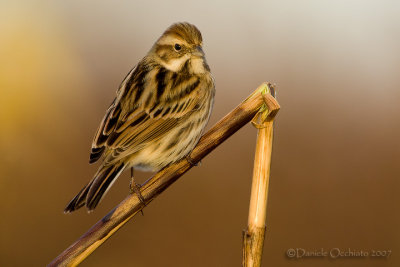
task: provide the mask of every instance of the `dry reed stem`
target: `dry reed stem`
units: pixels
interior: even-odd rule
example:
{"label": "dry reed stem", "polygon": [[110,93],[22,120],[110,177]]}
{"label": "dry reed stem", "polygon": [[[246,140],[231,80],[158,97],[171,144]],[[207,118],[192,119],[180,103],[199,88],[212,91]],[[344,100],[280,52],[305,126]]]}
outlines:
{"label": "dry reed stem", "polygon": [[258,132],[254,164],[253,177],[249,210],[248,225],[247,229],[243,231],[243,260],[242,265],[246,267],[257,267],[261,266],[262,253],[265,234],[265,228],[267,201],[271,159],[273,132],[273,121],[280,107],[273,96],[275,93],[274,89],[271,85],[268,91],[263,97],[266,105],[252,123],[258,128]]}
{"label": "dry reed stem", "polygon": [[[53,260],[48,266],[76,266],[87,257],[136,214],[144,208],[140,202],[136,194],[130,194],[117,206],[91,228],[74,243]],[[190,156],[193,162],[198,162],[229,137],[252,119],[258,112],[264,101],[262,94],[269,86],[265,83],[257,88],[252,94],[237,107],[223,118],[206,133],[202,137]],[[156,197],[161,193],[193,166],[185,159],[173,164],[159,172],[142,185],[141,192],[147,205]]]}

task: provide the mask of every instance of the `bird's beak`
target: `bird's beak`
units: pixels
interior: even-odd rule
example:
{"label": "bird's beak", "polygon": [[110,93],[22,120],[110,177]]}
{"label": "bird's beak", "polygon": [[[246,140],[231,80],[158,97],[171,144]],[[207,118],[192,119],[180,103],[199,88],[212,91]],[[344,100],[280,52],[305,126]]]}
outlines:
{"label": "bird's beak", "polygon": [[193,56],[200,57],[204,57],[204,53],[201,46],[196,46],[192,53]]}

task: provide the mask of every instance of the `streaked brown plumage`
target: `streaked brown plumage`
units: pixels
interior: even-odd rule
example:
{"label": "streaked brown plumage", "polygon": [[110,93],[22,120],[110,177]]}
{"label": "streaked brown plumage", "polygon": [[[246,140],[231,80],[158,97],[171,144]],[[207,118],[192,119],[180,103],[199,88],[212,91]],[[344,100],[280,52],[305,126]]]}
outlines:
{"label": "streaked brown plumage", "polygon": [[91,164],[103,157],[103,162],[93,179],[89,182],[67,206],[64,212],[71,212],[86,204],[87,210],[93,210],[118,176],[126,169],[131,167],[153,171],[157,171],[170,164],[183,158],[189,154],[197,143],[208,121],[212,108],[215,90],[214,83],[202,49],[202,37],[200,32],[195,26],[188,23],[176,23],[169,27],[157,41],[145,57],[128,74],[117,91],[117,95],[108,110],[98,129],[93,142],[90,157]]}

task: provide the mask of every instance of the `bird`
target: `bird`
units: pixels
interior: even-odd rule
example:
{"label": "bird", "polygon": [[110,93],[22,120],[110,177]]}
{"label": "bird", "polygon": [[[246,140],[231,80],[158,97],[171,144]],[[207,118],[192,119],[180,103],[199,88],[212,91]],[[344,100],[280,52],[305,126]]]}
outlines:
{"label": "bird", "polygon": [[202,48],[203,42],[201,33],[196,26],[187,22],[181,22],[173,24],[164,31],[148,52],[126,76],[120,85],[113,100],[99,126],[92,143],[89,163],[101,162],[100,166],[94,176],[67,205],[64,212],[69,213],[85,206],[89,212],[94,210],[115,181],[121,174],[125,170],[131,169],[131,193],[135,192],[143,204],[144,200],[140,192],[140,185],[136,184],[133,175],[133,169],[156,172],[173,163],[185,158],[194,165],[189,155],[198,142],[210,117],[212,111],[215,93],[215,83]]}

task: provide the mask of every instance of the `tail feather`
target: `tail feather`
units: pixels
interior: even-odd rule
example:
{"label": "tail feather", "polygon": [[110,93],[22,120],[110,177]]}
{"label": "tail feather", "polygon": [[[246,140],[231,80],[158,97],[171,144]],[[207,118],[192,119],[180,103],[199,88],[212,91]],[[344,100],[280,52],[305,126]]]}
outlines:
{"label": "tail feather", "polygon": [[69,213],[74,211],[84,206],[86,202],[86,197],[91,185],[92,184],[94,179],[87,184],[87,185],[83,187],[80,191],[68,204],[64,210],[64,213]]}
{"label": "tail feather", "polygon": [[108,190],[112,185],[123,170],[125,166],[123,162],[119,162],[112,165],[104,166],[99,170],[87,194],[86,202],[86,206],[89,211],[93,210],[101,200]]}
{"label": "tail feather", "polygon": [[71,200],[63,212],[68,213],[74,211],[80,208],[86,204],[87,209],[90,211],[94,210],[95,208],[124,169],[125,165],[121,162],[111,165],[105,166],[101,166],[92,180]]}

